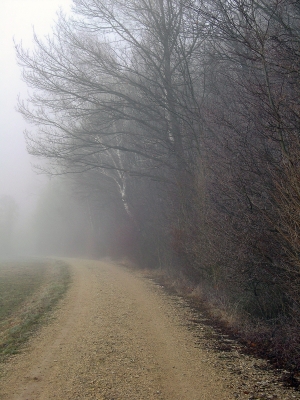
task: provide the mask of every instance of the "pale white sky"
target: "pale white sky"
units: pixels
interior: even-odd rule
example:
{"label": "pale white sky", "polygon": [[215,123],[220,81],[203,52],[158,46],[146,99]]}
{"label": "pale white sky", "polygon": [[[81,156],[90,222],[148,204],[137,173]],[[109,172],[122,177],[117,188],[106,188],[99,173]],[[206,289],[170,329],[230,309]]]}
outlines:
{"label": "pale white sky", "polygon": [[33,173],[30,165],[32,161],[26,152],[25,143],[23,136],[23,131],[27,126],[23,119],[15,110],[18,93],[25,98],[27,90],[25,85],[21,80],[21,72],[16,62],[14,49],[13,36],[17,42],[22,41],[26,48],[30,48],[32,41],[32,29],[33,25],[38,35],[44,35],[49,33],[56,17],[56,13],[61,6],[67,13],[70,9],[72,0],[1,0],[0,25],[0,197],[4,194],[8,194],[14,197],[21,209],[33,201],[38,189],[39,182],[44,180]]}

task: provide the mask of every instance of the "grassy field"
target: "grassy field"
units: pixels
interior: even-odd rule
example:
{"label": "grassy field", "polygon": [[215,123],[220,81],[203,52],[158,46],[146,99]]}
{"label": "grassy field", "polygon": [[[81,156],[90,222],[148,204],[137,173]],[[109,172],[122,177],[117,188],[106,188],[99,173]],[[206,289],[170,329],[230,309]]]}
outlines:
{"label": "grassy field", "polygon": [[70,275],[68,265],[61,261],[48,260],[46,261],[35,261],[34,260],[19,262],[6,262],[0,263],[0,362],[4,361],[7,357],[18,352],[20,348],[46,318],[49,313],[66,291],[70,282]]}

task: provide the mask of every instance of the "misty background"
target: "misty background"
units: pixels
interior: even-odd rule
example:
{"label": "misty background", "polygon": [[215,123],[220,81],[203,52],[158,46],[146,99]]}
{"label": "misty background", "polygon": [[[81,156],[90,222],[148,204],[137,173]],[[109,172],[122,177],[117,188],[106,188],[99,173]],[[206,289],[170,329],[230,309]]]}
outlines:
{"label": "misty background", "polygon": [[[21,69],[17,64],[14,43],[22,43],[27,48],[32,48],[33,29],[40,36],[50,33],[56,19],[56,15],[60,8],[65,12],[70,11],[71,0],[3,0],[1,3],[0,24],[1,39],[0,44],[0,122],[1,126],[0,133],[0,258],[11,255],[35,253],[42,239],[42,235],[36,231],[40,204],[40,199],[52,184],[46,176],[37,174],[34,170],[34,165],[39,162],[27,153],[23,131],[28,128],[26,122],[16,110],[18,96],[26,97],[28,90],[21,76]],[[46,213],[51,214],[50,208]]]}

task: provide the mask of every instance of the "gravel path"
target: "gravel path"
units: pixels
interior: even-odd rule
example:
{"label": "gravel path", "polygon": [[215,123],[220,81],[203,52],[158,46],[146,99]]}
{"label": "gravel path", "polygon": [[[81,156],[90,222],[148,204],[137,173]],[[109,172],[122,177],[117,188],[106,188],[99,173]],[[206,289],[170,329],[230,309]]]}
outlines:
{"label": "gravel path", "polygon": [[0,399],[16,399],[20,400],[51,399],[145,400],[216,400],[237,399],[232,383],[232,375],[209,349],[195,344],[195,338],[184,322],[184,312],[156,285],[147,279],[142,279],[134,273],[108,262],[77,260],[71,260],[73,282],[65,298],[50,323],[42,327],[37,336],[33,337],[23,353],[14,357],[6,364],[0,388]]}

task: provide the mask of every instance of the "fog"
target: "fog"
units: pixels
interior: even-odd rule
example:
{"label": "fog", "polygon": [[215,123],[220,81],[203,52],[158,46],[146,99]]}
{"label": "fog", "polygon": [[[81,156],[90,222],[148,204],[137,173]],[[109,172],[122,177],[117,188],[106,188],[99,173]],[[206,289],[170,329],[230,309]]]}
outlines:
{"label": "fog", "polygon": [[26,48],[30,48],[32,44],[33,27],[37,35],[45,35],[50,32],[60,6],[66,13],[70,8],[71,0],[1,0],[0,31],[1,36],[0,49],[0,122],[1,126],[0,131],[0,257],[25,253],[34,252],[36,248],[36,238],[33,232],[32,222],[36,213],[36,209],[39,199],[50,181],[44,176],[38,175],[34,170],[33,165],[39,161],[34,160],[27,154],[23,131],[30,128],[16,110],[18,95],[26,99],[27,88],[21,77],[21,70],[17,64],[15,55],[14,42],[18,43],[22,42]]}
{"label": "fog", "polygon": [[31,255],[44,255],[96,257],[120,253],[128,244],[124,238],[124,231],[128,235],[124,213],[124,209],[120,196],[116,195],[109,182],[104,178],[105,189],[97,187],[98,175],[95,179],[94,198],[84,192],[84,175],[79,194],[73,182],[68,176],[52,177],[39,173],[37,167],[46,165],[45,159],[34,158],[28,154],[24,137],[24,130],[32,131],[35,127],[28,124],[16,110],[19,98],[26,100],[29,90],[22,78],[22,71],[16,60],[15,44],[22,44],[24,49],[33,49],[33,31],[41,38],[51,33],[57,19],[57,13],[61,8],[67,15],[71,9],[72,0],[3,0],[1,4],[0,25],[1,35],[0,50],[0,121],[1,125],[0,134],[0,260]]}

